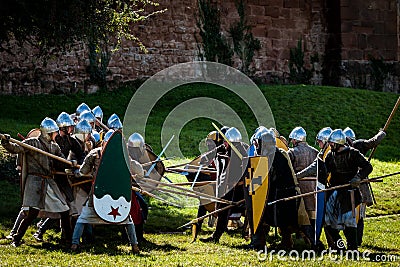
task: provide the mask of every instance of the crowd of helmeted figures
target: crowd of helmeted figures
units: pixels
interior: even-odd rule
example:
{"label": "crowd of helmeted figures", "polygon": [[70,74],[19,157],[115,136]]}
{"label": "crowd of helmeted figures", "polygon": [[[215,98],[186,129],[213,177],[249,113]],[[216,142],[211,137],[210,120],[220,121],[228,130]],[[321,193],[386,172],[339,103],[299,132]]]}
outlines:
{"label": "crowd of helmeted figures", "polygon": [[[387,134],[381,130],[371,139],[357,139],[353,130],[349,128],[333,130],[329,127],[321,128],[315,139],[320,151],[308,144],[306,131],[301,127],[294,127],[289,136],[289,143],[275,128],[257,127],[248,143],[243,140],[238,128],[224,126],[216,131],[211,131],[206,138],[207,151],[182,168],[193,171],[184,172],[189,182],[193,182],[193,192],[201,192],[197,218],[191,222],[194,242],[201,229],[203,220],[210,211],[209,224],[216,220],[214,234],[199,241],[217,243],[232,221],[241,227],[244,237],[250,240],[249,249],[261,250],[265,248],[271,226],[275,228],[275,235],[279,235],[281,241],[277,246],[287,250],[294,247],[293,236],[301,237],[309,247],[319,252],[326,248],[319,238],[323,228],[328,246],[334,249],[345,249],[338,245],[342,229],[347,241],[347,250],[357,250],[362,241],[366,207],[372,204],[371,192],[367,184],[362,182],[372,172],[372,165],[364,156],[367,151],[377,146]],[[99,217],[93,207],[93,177],[99,167],[102,153],[107,142],[115,131],[122,131],[122,123],[117,114],[110,115],[107,124],[103,124],[103,110],[98,106],[92,109],[82,102],[73,114],[63,112],[54,120],[47,117],[41,122],[39,129],[32,130],[21,143],[13,142],[9,135],[4,134],[1,143],[6,150],[17,155],[17,168],[21,174],[22,206],[10,234],[6,238],[11,240],[13,246],[19,246],[29,226],[40,216],[34,238],[42,243],[44,233],[56,223],[60,222],[62,233],[61,241],[74,251],[78,250],[81,242],[90,242],[93,238],[93,225],[111,224]],[[139,132],[129,135],[127,143],[133,186],[151,191],[155,185],[145,185],[141,183],[149,176],[156,181],[161,179],[166,169],[161,161],[154,162],[157,157]],[[132,190],[130,215],[123,221],[118,223],[124,227],[133,253],[140,253],[139,244],[146,241],[143,235],[143,225],[147,218],[148,207],[139,190]],[[309,194],[303,197],[295,197],[321,189],[347,185],[347,186],[325,192],[320,202],[316,194]],[[45,154],[29,149],[23,143],[67,160],[64,162],[55,160]],[[155,164],[148,173],[151,162]],[[205,191],[211,198],[203,197]],[[239,220],[244,216],[244,224]],[[263,168],[261,162],[267,162]]]}

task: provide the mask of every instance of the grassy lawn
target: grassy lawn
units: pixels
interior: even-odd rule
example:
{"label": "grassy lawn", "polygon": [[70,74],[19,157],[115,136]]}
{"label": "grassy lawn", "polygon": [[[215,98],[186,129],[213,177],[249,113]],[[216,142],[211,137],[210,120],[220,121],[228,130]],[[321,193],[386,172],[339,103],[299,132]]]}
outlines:
{"label": "grassy lawn", "polygon": [[[185,203],[185,208],[172,207],[151,198],[149,217],[145,227],[145,237],[149,242],[141,244],[142,253],[137,256],[129,255],[130,247],[122,239],[121,226],[95,227],[96,238],[93,244],[83,246],[80,253],[73,254],[65,247],[59,245],[60,233],[55,229],[50,230],[44,235],[45,242],[39,244],[32,236],[36,228],[30,227],[24,238],[24,244],[17,248],[11,247],[5,237],[9,232],[20,207],[19,187],[13,173],[13,161],[0,147],[0,266],[19,266],[23,265],[44,266],[240,266],[371,266],[376,264],[364,259],[354,261],[343,258],[331,258],[326,255],[320,259],[302,261],[286,256],[280,258],[278,254],[266,255],[266,260],[260,260],[255,252],[244,249],[248,242],[243,239],[239,231],[230,231],[222,236],[219,244],[205,244],[199,241],[192,243],[190,230],[176,229],[181,225],[195,218],[197,212],[193,205],[194,201],[187,201],[183,196],[174,201]],[[295,126],[302,125],[307,131],[310,145],[314,143],[314,138],[319,129],[326,126],[337,128],[352,127],[359,138],[368,138],[374,135],[384,124],[399,95],[341,88],[301,86],[262,86],[261,88],[273,111],[277,128],[286,137]],[[135,90],[128,88],[123,88],[114,92],[100,92],[93,95],[80,94],[67,96],[45,95],[26,97],[0,96],[0,133],[10,133],[14,138],[18,132],[25,134],[32,128],[36,127],[45,116],[56,118],[60,112],[65,111],[72,113],[81,102],[85,102],[91,107],[98,105],[102,107],[106,118],[113,113],[123,116],[126,107]],[[364,242],[359,251],[370,253],[382,253],[386,255],[400,255],[400,242],[398,238],[400,231],[400,176],[393,176],[373,185],[377,205],[368,208],[365,226]],[[161,149],[159,138],[162,124],[171,109],[179,103],[194,97],[209,96],[222,100],[238,112],[246,123],[249,136],[257,126],[248,109],[233,95],[224,89],[195,84],[177,88],[168,94],[156,105],[149,122],[146,140],[158,153]],[[388,135],[379,147],[372,162],[374,170],[370,177],[374,177],[400,171],[400,140],[397,133],[400,128],[399,114],[396,114],[388,131]],[[196,119],[185,126],[180,137],[181,147],[187,157],[192,158],[198,154],[197,145],[212,129],[209,119]],[[295,245],[300,254],[306,248],[303,240],[295,239]],[[200,237],[209,236],[213,230],[204,223]],[[188,161],[186,159],[175,159],[164,163],[168,166]],[[185,181],[184,177],[168,173],[168,178],[177,181]],[[269,252],[277,241],[271,230]],[[397,261],[385,263],[399,265],[400,257]],[[327,244],[323,235],[322,241]]]}

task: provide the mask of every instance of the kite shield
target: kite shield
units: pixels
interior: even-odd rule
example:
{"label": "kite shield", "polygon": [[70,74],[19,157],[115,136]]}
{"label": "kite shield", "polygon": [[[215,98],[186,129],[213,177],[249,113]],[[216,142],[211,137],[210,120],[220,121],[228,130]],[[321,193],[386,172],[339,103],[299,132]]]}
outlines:
{"label": "kite shield", "polygon": [[94,184],[93,197],[94,209],[97,215],[106,222],[115,223],[123,222],[129,215],[131,204],[131,173],[125,159],[124,153],[126,153],[122,146],[122,133],[119,131],[115,131],[107,143],[102,154],[99,167],[95,176]]}
{"label": "kite shield", "polygon": [[268,197],[268,188],[269,184],[268,171],[268,157],[257,156],[255,157],[250,157],[248,165],[248,173],[245,179],[245,184],[248,194],[245,194],[246,204],[248,209],[249,219],[249,224],[254,235],[260,223],[261,219],[263,215],[265,204]]}

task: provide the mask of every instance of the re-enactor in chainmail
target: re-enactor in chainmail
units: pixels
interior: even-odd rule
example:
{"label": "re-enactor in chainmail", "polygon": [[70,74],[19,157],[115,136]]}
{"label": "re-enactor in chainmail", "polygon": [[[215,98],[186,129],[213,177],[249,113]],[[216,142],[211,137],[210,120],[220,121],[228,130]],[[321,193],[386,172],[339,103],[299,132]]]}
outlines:
{"label": "re-enactor in chainmail", "polygon": [[[71,228],[69,218],[69,209],[65,197],[60,191],[55,181],[54,181],[52,172],[53,160],[47,156],[23,147],[17,144],[11,143],[4,138],[1,143],[5,149],[12,153],[23,153],[24,160],[26,160],[27,176],[22,180],[23,196],[23,207],[29,208],[27,216],[22,221],[16,233],[13,237],[13,245],[18,247],[28,227],[38,215],[40,211],[55,213],[60,213],[63,231],[65,232],[67,241],[71,241]],[[54,141],[55,136],[57,135],[58,127],[55,121],[49,118],[45,118],[40,125],[41,134],[37,137],[29,138],[22,142],[60,157],[64,158],[59,146]]]}

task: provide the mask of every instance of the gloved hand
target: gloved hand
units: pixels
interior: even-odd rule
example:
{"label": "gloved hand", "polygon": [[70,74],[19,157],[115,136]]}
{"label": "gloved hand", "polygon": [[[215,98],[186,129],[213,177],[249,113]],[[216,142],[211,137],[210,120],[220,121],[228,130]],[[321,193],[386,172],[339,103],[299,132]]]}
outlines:
{"label": "gloved hand", "polygon": [[77,165],[77,161],[75,160],[70,160],[72,167],[75,167],[76,169]]}
{"label": "gloved hand", "polygon": [[359,187],[359,186],[361,182],[361,178],[360,178],[357,176],[356,176],[350,180],[350,183],[353,188],[355,188]]}
{"label": "gloved hand", "polygon": [[2,137],[1,144],[8,144],[11,137],[9,134],[4,134],[3,136],[5,137],[3,139]]}

